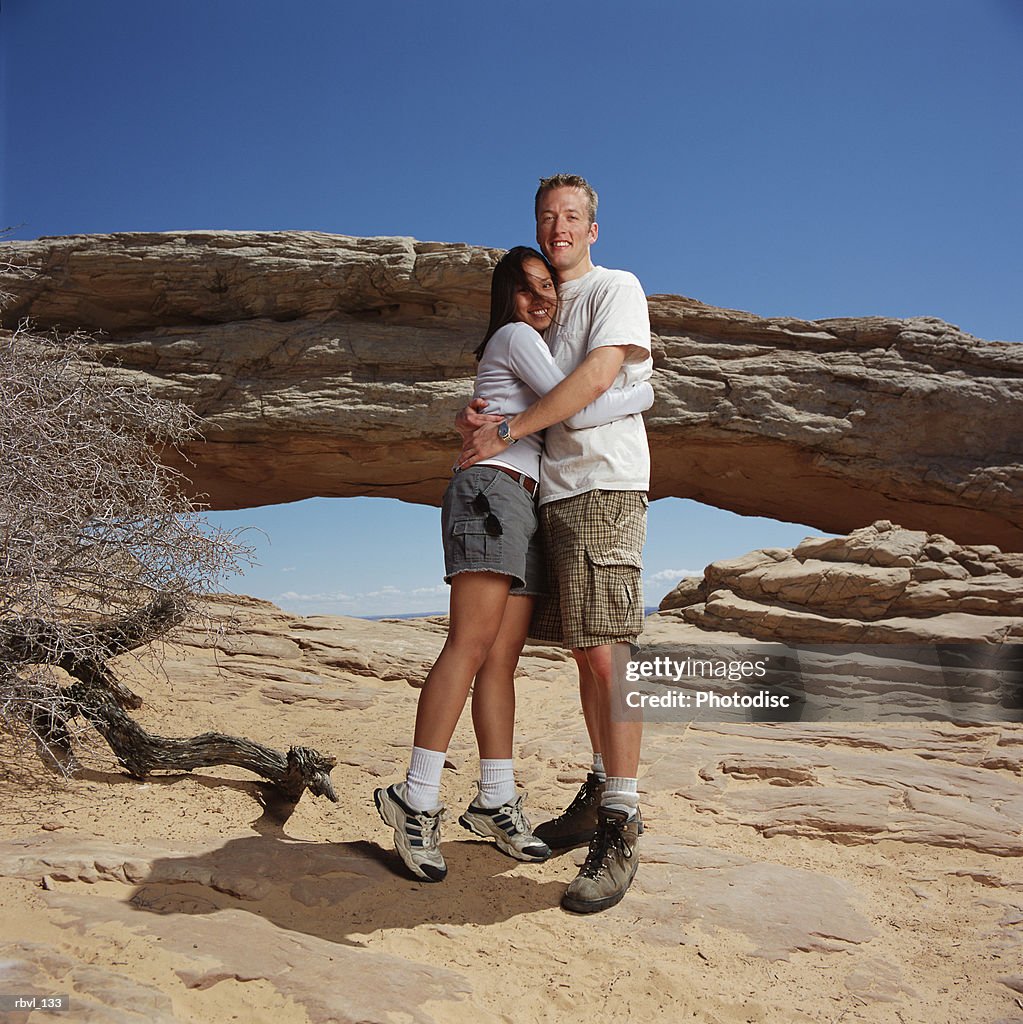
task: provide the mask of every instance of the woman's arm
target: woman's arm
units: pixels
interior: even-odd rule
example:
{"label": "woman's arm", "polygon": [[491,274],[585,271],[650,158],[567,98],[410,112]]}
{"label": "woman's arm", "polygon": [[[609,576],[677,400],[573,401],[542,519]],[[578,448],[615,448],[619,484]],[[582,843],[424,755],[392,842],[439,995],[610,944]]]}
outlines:
{"label": "woman's arm", "polygon": [[629,415],[644,412],[652,406],[655,394],[649,381],[643,381],[632,386],[623,388],[613,387],[609,389],[597,399],[572,416],[563,421],[564,425],[571,429],[580,429],[604,424]]}
{"label": "woman's arm", "polygon": [[[516,331],[510,340],[509,357],[512,371],[538,395],[545,395],[565,379],[565,375],[556,364],[547,345],[539,334],[526,325],[516,325]],[[563,421],[568,428],[577,429],[604,424],[648,409],[653,403],[653,390],[648,381],[628,388],[610,388],[586,406]]]}

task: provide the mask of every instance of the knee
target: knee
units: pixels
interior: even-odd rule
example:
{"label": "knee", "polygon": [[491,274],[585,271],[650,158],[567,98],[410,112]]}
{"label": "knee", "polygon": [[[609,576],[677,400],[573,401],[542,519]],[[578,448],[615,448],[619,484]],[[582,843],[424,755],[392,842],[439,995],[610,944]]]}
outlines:
{"label": "knee", "polygon": [[449,653],[469,664],[474,672],[482,666],[490,654],[494,642],[492,637],[469,634],[470,635],[451,633],[448,638],[445,647]]}
{"label": "knee", "polygon": [[612,676],[613,662],[607,647],[588,649],[587,664],[590,675],[599,679],[608,679]]}
{"label": "knee", "polygon": [[517,657],[502,656],[502,652],[491,650],[484,663],[481,670],[489,679],[493,678],[496,682],[512,681],[514,677],[514,672],[518,661]]}
{"label": "knee", "polygon": [[605,691],[610,689],[615,682],[616,670],[615,647],[610,645],[593,648],[588,648],[581,651],[585,658],[579,659],[580,675],[582,683]]}

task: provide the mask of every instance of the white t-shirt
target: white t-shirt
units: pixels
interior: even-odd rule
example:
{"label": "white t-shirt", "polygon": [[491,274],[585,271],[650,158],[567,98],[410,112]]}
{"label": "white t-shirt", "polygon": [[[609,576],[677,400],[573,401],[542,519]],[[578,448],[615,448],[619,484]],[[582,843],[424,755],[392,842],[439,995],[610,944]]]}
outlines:
{"label": "white t-shirt", "polygon": [[[630,345],[626,358],[612,386],[627,389],[650,379],[652,372],[649,313],[646,297],[637,278],[628,272],[595,267],[582,277],[559,285],[557,322],[545,332],[554,360],[566,376],[578,367],[589,352],[604,346]],[[540,481],[540,504],[599,489],[647,491],[649,487],[650,464],[648,443],[642,415],[636,414],[575,431],[563,423],[547,427]]]}
{"label": "white t-shirt", "polygon": [[[565,375],[557,366],[543,337],[527,324],[516,322],[501,327],[490,339],[478,366],[474,395],[488,401],[486,412],[500,414],[508,418],[526,409],[563,380]],[[564,422],[569,432],[590,428],[622,416],[632,418],[652,405],[653,393],[648,382],[637,382],[638,386],[614,387]],[[506,466],[535,479],[539,479],[543,441],[541,432],[520,438],[499,455],[480,463]]]}

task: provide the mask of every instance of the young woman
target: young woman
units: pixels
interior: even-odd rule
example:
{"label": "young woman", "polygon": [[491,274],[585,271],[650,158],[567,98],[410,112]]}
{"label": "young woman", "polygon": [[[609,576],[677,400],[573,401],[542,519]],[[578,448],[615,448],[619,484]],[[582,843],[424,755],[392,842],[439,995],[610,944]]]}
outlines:
{"label": "young woman", "polygon": [[[519,438],[507,438],[508,446],[499,456],[455,474],[445,493],[442,511],[446,580],[451,586],[449,631],[445,646],[429,674],[419,697],[412,756],[405,782],[375,790],[374,799],[382,819],[394,829],[395,848],[412,874],[427,881],[442,881],[447,871],[440,849],[440,780],[447,749],[472,685],[472,717],[481,761],[477,794],[458,822],[476,835],[494,839],[501,851],[520,860],[543,861],[552,851],[533,834],[515,784],[513,767],[514,671],[527,635],[535,597],[544,591],[544,569],[535,502],[542,447],[540,434]],[[488,400],[487,412],[509,417],[524,410],[564,379],[540,334],[556,316],[557,300],[552,268],[537,250],[516,246],[497,263],[492,280],[490,323],[476,354],[479,364],[474,395]],[[611,389],[565,423],[574,429],[602,424],[650,408],[654,392],[646,382],[629,389]]]}

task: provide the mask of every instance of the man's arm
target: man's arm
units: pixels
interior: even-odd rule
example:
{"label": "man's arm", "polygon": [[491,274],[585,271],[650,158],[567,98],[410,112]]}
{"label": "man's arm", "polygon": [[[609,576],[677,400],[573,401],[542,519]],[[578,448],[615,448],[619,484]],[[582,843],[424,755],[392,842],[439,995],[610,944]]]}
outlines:
{"label": "man's arm", "polygon": [[[527,409],[509,420],[510,434],[517,439],[563,421],[589,404],[611,387],[624,361],[629,346],[600,346],[589,352],[580,365],[559,384]],[[479,461],[494,456],[508,447],[497,435],[497,423],[487,423],[478,427],[465,439],[458,463],[459,468],[465,469]]]}

